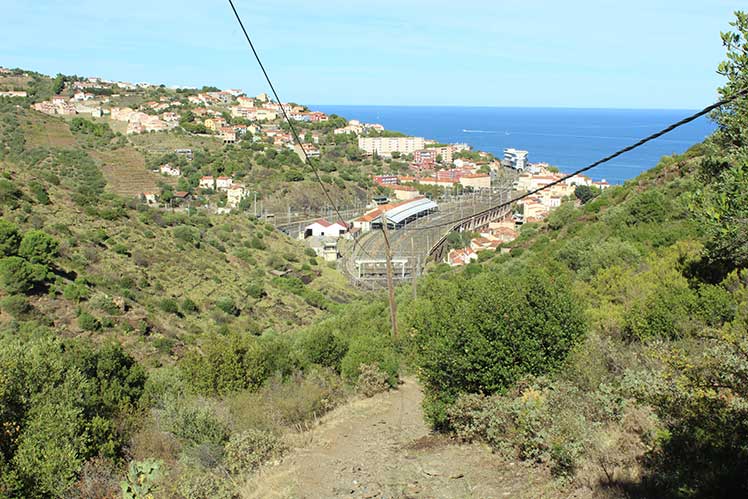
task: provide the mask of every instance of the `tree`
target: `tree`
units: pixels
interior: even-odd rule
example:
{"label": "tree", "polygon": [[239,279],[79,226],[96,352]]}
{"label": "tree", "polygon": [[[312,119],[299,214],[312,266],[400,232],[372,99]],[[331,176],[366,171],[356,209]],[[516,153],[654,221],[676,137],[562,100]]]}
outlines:
{"label": "tree", "polygon": [[25,258],[32,263],[46,265],[50,265],[58,253],[59,247],[59,243],[50,235],[40,230],[32,230],[23,235],[19,248],[19,255]]}
{"label": "tree", "polygon": [[462,393],[501,393],[523,376],[544,374],[558,367],[586,329],[581,308],[573,298],[569,285],[562,276],[551,276],[540,270],[505,271],[483,272],[474,277],[460,276],[449,281],[434,279],[425,286],[426,292],[412,305],[407,322],[413,332],[417,351],[416,361],[425,390],[426,400],[425,411],[432,425],[438,429],[446,428],[446,408]]}
{"label": "tree", "polygon": [[[694,195],[692,208],[702,221],[709,239],[707,246],[707,258],[725,273],[734,268],[744,268],[748,266],[748,99],[743,97],[723,106],[712,114],[712,119],[720,126],[709,143],[709,153],[701,164],[701,176],[705,183],[703,189]],[[720,96],[727,97],[748,87],[748,13],[736,12],[736,20],[730,24],[736,29],[721,35],[726,51],[726,59],[718,66],[718,72],[728,80],[719,90]]]}
{"label": "tree", "polygon": [[585,185],[578,185],[575,189],[574,194],[577,199],[583,204],[585,204],[589,201],[595,198],[600,192],[600,190],[591,186]]}
{"label": "tree", "polygon": [[30,263],[26,260],[17,256],[11,256],[0,259],[0,285],[7,293],[11,294],[26,293],[30,291],[37,285],[45,280],[47,276],[47,267],[43,265]]}
{"label": "tree", "polygon": [[0,255],[5,256],[12,256],[17,254],[21,239],[17,226],[14,224],[4,220],[0,220]]}

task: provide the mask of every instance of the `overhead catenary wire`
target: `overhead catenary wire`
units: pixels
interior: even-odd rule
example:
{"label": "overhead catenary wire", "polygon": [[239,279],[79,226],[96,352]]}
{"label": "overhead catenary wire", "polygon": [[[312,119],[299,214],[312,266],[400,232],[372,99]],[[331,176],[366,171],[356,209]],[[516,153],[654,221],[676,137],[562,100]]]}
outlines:
{"label": "overhead catenary wire", "polygon": [[[312,171],[325,196],[330,203],[336,215],[340,221],[345,221],[337,205],[333,200],[328,190],[325,186],[318,169],[314,165],[303,144],[297,131],[295,126],[290,118],[280,97],[254,45],[234,4],[233,0],[228,0],[235,17],[254,56],[274,97],[280,108],[282,114],[285,120],[288,124],[293,137],[304,157],[304,161]],[[361,246],[361,250],[370,257],[372,256]],[[356,245],[356,240],[354,237],[353,244],[354,244],[353,251],[355,251]]]}
{"label": "overhead catenary wire", "polygon": [[[701,110],[635,142],[607,156],[571,173],[565,175],[543,186],[486,209],[483,212],[508,206],[526,198],[530,197],[551,187],[592,169],[613,159],[635,149],[709,113],[741,97],[748,95],[748,88],[744,88],[706,107]],[[421,227],[414,227],[405,229],[411,231],[422,231],[436,228],[456,225],[473,218],[476,214],[453,220]]]}

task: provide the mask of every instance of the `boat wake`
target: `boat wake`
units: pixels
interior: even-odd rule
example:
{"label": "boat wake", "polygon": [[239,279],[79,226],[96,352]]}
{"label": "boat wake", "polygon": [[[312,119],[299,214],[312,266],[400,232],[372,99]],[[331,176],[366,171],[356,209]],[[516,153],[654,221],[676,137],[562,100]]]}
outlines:
{"label": "boat wake", "polygon": [[498,131],[480,130],[463,129],[462,132],[465,133],[479,133],[490,134],[499,133]]}

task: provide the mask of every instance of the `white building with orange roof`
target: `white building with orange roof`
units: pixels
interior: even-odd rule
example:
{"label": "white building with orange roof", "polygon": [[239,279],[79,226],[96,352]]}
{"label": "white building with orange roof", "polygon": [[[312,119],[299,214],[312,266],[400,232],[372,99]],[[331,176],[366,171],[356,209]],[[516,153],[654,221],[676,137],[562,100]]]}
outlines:
{"label": "white building with orange roof", "polygon": [[458,249],[454,249],[450,251],[447,257],[447,263],[453,267],[466,265],[473,261],[477,261],[478,257],[477,253],[468,247],[469,248]]}
{"label": "white building with orange roof", "polygon": [[225,190],[229,188],[234,182],[232,177],[224,176],[220,176],[215,179],[216,190]]}

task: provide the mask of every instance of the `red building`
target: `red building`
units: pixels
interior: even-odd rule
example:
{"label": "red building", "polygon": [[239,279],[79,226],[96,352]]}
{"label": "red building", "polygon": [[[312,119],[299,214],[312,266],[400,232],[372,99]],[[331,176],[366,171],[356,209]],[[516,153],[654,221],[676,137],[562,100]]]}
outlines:
{"label": "red building", "polygon": [[433,149],[423,149],[414,151],[413,156],[413,163],[422,166],[435,164],[437,161],[438,150],[431,148]]}
{"label": "red building", "polygon": [[398,183],[398,177],[394,175],[379,175],[373,177],[374,182],[380,185],[393,185]]}

